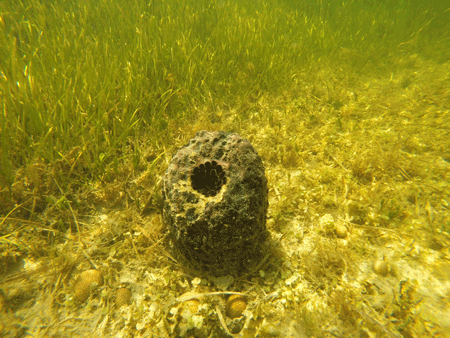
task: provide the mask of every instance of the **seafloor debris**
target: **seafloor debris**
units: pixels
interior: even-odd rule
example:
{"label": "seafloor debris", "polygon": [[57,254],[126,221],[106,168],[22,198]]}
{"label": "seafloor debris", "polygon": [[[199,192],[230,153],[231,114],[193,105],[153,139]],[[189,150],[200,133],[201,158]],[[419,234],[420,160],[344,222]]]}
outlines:
{"label": "seafloor debris", "polygon": [[172,236],[176,251],[182,255],[193,268],[203,270],[217,276],[241,272],[259,257],[259,246],[266,229],[266,214],[268,206],[268,189],[262,161],[250,142],[233,133],[201,131],[174,155],[165,175],[163,188],[164,200],[163,216]]}

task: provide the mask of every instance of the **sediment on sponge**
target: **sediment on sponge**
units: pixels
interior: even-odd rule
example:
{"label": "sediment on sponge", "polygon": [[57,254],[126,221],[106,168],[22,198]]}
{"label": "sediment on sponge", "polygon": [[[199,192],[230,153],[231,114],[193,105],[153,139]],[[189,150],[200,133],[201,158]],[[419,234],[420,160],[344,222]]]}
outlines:
{"label": "sediment on sponge", "polygon": [[266,214],[268,206],[268,189],[262,160],[248,140],[241,138],[238,134],[221,131],[200,131],[174,155],[164,177],[163,188],[164,201],[163,212],[164,221],[167,225],[172,236],[175,251],[183,257],[191,267],[216,275],[239,274],[253,261],[257,260],[259,255],[259,246],[266,230]]}

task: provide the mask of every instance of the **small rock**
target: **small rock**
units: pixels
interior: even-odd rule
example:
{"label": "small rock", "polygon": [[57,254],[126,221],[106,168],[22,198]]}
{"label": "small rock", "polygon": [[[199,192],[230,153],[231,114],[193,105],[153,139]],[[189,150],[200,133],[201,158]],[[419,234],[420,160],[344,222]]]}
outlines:
{"label": "small rock", "polygon": [[336,225],[335,232],[337,237],[343,239],[347,237],[348,232],[347,228],[343,225]]}
{"label": "small rock", "polygon": [[384,276],[388,275],[390,269],[388,263],[384,260],[386,259],[379,259],[374,262],[373,269],[378,275]]}

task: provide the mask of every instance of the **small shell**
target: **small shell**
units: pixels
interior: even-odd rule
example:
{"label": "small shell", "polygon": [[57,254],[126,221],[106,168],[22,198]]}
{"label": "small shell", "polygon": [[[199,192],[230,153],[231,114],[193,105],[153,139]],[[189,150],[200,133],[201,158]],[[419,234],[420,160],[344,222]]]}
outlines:
{"label": "small shell", "polygon": [[390,269],[388,264],[385,260],[384,257],[383,259],[379,259],[374,262],[373,266],[373,270],[379,275],[384,276],[388,275]]}
{"label": "small shell", "polygon": [[92,269],[90,270],[86,270],[80,273],[75,283],[74,288],[74,298],[81,302],[85,302],[89,298],[92,287],[93,288],[100,286],[104,284],[103,276],[99,270]]}
{"label": "small shell", "polygon": [[240,295],[231,295],[228,299],[226,303],[226,312],[228,316],[229,317],[235,319],[233,318],[241,317],[243,313],[244,310],[246,309],[247,303],[244,297]]}
{"label": "small shell", "polygon": [[116,301],[115,299],[116,308],[119,308],[124,305],[128,305],[131,298],[131,292],[128,288],[122,287],[123,288],[119,288],[116,292]]}

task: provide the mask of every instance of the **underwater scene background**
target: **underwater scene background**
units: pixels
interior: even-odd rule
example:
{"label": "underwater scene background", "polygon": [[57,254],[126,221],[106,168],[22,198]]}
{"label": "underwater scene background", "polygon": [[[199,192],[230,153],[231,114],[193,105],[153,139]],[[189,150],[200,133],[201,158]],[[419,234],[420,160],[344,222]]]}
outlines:
{"label": "underwater scene background", "polygon": [[[0,10],[0,337],[450,337],[450,5],[444,1],[320,1],[89,0],[1,1]],[[161,181],[173,154],[200,130],[230,130],[249,140],[263,160],[269,187],[268,232],[263,259],[245,274],[216,277],[190,269],[172,255],[170,239],[161,215]]]}

